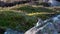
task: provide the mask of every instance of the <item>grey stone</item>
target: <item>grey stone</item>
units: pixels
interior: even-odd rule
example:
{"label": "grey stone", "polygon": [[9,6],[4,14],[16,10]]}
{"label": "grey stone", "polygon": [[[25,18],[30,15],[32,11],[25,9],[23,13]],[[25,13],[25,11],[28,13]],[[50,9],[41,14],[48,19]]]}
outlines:
{"label": "grey stone", "polygon": [[50,7],[51,6],[60,6],[60,1],[58,0],[50,0],[46,2],[51,3]]}
{"label": "grey stone", "polygon": [[58,33],[55,28],[53,24],[48,22],[42,30],[41,30],[43,34],[58,34]]}
{"label": "grey stone", "polygon": [[[60,30],[60,15],[57,16],[49,19],[48,19],[44,21],[43,22],[40,18],[39,21],[38,19],[37,26],[35,26],[29,30],[24,33],[27,34],[59,34]],[[38,27],[40,28],[37,28]]]}
{"label": "grey stone", "polygon": [[32,27],[32,28],[25,32],[25,34],[35,34],[37,30],[35,27]]}
{"label": "grey stone", "polygon": [[58,32],[60,32],[60,15],[57,16],[53,18],[53,23]]}
{"label": "grey stone", "polygon": [[[50,22],[51,19],[46,19],[48,20],[43,21],[40,19],[38,19],[38,21],[36,25],[37,26],[32,27],[32,28],[25,32],[25,34],[58,34],[59,31],[60,33],[60,15],[57,16],[53,18],[52,19],[53,22]],[[3,34],[24,34],[15,30],[7,29],[5,33]],[[41,25],[42,25],[42,26],[41,27]],[[37,28],[38,27],[40,28]]]}
{"label": "grey stone", "polygon": [[6,34],[25,34],[22,32],[10,29],[8,29],[3,33]]}
{"label": "grey stone", "polygon": [[42,27],[38,28],[34,27],[29,30],[26,32],[24,33],[27,34],[58,34],[58,33],[55,28],[53,24],[49,22]]}
{"label": "grey stone", "polygon": [[42,27],[40,26],[45,23],[44,22],[41,18],[38,18],[38,22],[37,22],[35,27],[37,28]]}

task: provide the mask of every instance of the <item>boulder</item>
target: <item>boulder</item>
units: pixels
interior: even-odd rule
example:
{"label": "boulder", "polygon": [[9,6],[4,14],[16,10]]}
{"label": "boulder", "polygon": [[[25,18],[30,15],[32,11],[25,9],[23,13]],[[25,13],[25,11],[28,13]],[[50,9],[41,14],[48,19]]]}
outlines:
{"label": "boulder", "polygon": [[[58,33],[53,24],[49,22],[50,23],[48,23],[43,26],[44,28],[41,30],[40,30],[42,33],[43,34],[58,34]],[[36,34],[39,34],[41,33],[37,33],[40,31],[38,31]]]}
{"label": "boulder", "polygon": [[32,28],[26,32],[24,33],[27,34],[58,34],[58,33],[53,24],[49,22],[43,26],[39,28],[34,27]]}
{"label": "boulder", "polygon": [[24,34],[24,32],[11,29],[7,29],[4,33],[5,34]]}
{"label": "boulder", "polygon": [[36,30],[39,29],[43,23],[43,21],[39,18],[38,17],[38,21],[36,25],[37,26],[32,27],[32,28],[25,32],[25,34],[34,34],[38,31]]}
{"label": "boulder", "polygon": [[58,32],[60,32],[60,15],[57,16],[53,18],[53,23]]}
{"label": "boulder", "polygon": [[38,19],[38,21],[36,25],[37,26],[35,26],[24,33],[27,34],[59,34],[60,32],[60,15],[59,15],[55,17],[53,17],[51,18],[44,21],[43,21],[40,19]]}
{"label": "boulder", "polygon": [[57,0],[50,0],[47,2],[52,4],[49,6],[60,6],[60,2]]}

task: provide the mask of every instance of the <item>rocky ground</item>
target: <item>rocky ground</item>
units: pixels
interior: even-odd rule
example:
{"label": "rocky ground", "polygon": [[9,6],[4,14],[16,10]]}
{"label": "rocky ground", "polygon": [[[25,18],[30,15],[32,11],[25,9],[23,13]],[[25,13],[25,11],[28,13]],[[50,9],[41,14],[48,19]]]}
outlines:
{"label": "rocky ground", "polygon": [[[38,21],[36,25],[37,26],[32,27],[32,28],[25,32],[25,34],[29,34],[27,33],[32,34],[60,34],[60,28],[59,23],[60,25],[60,18],[59,20],[60,16],[59,14],[58,16],[48,19],[44,21],[43,22],[40,18]],[[42,25],[42,26],[41,27],[41,25]]]}

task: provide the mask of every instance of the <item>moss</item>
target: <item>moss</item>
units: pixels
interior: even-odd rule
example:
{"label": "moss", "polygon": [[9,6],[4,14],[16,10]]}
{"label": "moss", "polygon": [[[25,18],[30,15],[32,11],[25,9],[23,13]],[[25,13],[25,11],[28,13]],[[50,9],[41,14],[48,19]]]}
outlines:
{"label": "moss", "polygon": [[47,15],[43,14],[37,15],[29,16],[23,13],[10,11],[0,11],[0,25],[1,27],[12,28],[13,29],[25,31],[29,29],[35,25],[37,21],[37,18],[42,18],[44,20],[47,18],[51,17],[53,15]]}
{"label": "moss", "polygon": [[55,12],[53,10],[45,8],[40,7],[36,7],[28,6],[22,6],[24,7],[20,7],[15,10],[20,10],[24,12],[30,13],[41,12]]}
{"label": "moss", "polygon": [[[0,13],[0,26],[10,28],[20,30],[24,30],[25,31],[29,28],[30,28],[34,25],[32,24],[37,22],[34,20],[37,20],[33,17],[30,17],[22,13],[17,13],[19,12],[15,13],[17,12],[7,11],[3,11],[1,12]],[[18,29],[16,28],[17,26],[18,28]],[[33,18],[33,19],[32,20],[32,18]],[[31,26],[30,27],[30,25],[31,25]],[[21,29],[19,29],[19,28],[20,28]]]}

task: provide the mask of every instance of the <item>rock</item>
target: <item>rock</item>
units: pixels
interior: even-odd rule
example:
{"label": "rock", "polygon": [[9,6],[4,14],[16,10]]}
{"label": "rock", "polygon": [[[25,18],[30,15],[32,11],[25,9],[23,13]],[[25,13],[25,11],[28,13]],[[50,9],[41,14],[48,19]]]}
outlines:
{"label": "rock", "polygon": [[29,30],[24,33],[27,34],[59,34],[60,32],[60,15],[57,16],[49,19],[48,19],[44,21],[43,21],[40,19],[38,19],[38,21],[36,25],[37,26],[35,26]]}
{"label": "rock", "polygon": [[48,23],[43,26],[44,28],[40,31],[44,34],[58,34],[58,33],[55,28],[53,24],[48,22]]}
{"label": "rock", "polygon": [[42,23],[43,25],[43,21],[39,18],[38,17],[38,21],[36,25],[37,26],[32,27],[31,29],[25,32],[25,34],[35,34],[36,33],[38,28],[41,27]]}
{"label": "rock", "polygon": [[14,30],[10,29],[8,29],[3,33],[6,34],[25,34],[23,32]]}
{"label": "rock", "polygon": [[58,34],[58,33],[55,28],[53,24],[52,23],[48,23],[46,24],[41,28],[38,29],[36,33],[37,34]]}
{"label": "rock", "polygon": [[34,27],[29,30],[26,32],[24,33],[27,34],[58,34],[58,33],[55,28],[53,24],[49,22],[43,26],[39,28]]}
{"label": "rock", "polygon": [[51,6],[60,6],[60,2],[59,2],[55,0],[49,0],[48,3],[51,3]]}
{"label": "rock", "polygon": [[24,33],[27,34],[59,34],[60,32],[60,15],[57,16],[49,19],[48,19],[44,21],[43,21],[40,19],[38,19],[38,21],[36,25],[37,26],[35,26],[29,30]]}
{"label": "rock", "polygon": [[58,16],[53,18],[53,23],[58,32],[60,32],[60,15],[58,15]]}
{"label": "rock", "polygon": [[37,30],[35,27],[32,27],[32,28],[25,32],[25,34],[35,34]]}
{"label": "rock", "polygon": [[38,22],[37,22],[35,27],[37,28],[42,27],[40,26],[45,23],[44,22],[42,19],[38,18]]}

